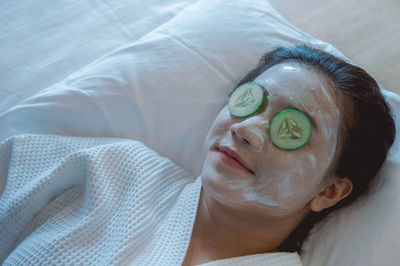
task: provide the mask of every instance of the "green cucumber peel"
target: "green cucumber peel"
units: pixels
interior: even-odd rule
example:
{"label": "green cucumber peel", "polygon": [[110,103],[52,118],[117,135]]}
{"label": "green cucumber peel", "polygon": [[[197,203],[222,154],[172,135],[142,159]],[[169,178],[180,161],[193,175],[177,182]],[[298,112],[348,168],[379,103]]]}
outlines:
{"label": "green cucumber peel", "polygon": [[248,82],[243,84],[235,89],[232,93],[229,99],[228,104],[228,108],[232,116],[240,118],[247,117],[252,115],[257,112],[262,107],[264,100],[264,89],[259,85],[253,82]]}
{"label": "green cucumber peel", "polygon": [[270,124],[269,130],[272,143],[278,148],[283,150],[287,150],[291,151],[300,149],[306,145],[309,141],[311,137],[312,133],[312,129],[311,124],[307,116],[302,112],[298,110],[294,109],[285,109],[277,114],[272,120]]}

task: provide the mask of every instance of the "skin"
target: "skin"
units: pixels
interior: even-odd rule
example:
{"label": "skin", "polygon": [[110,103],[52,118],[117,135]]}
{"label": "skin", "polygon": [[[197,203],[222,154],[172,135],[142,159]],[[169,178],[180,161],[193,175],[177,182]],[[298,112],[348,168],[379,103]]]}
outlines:
{"label": "skin", "polygon": [[[325,175],[337,154],[339,127],[341,120],[341,102],[328,78],[316,71],[298,63],[288,61],[274,66],[264,72],[253,81],[266,88],[269,94],[258,112],[248,117],[242,118],[232,117],[226,105],[219,113],[209,131],[204,144],[205,159],[201,174],[202,188],[196,217],[190,242],[183,265],[193,265],[219,259],[276,251],[281,244],[310,211],[318,211],[331,206],[349,194],[352,189],[351,179]],[[288,102],[301,110],[308,111],[318,126],[318,130],[313,129],[311,138],[308,144],[299,150],[287,151],[279,149],[272,144],[268,131],[269,123],[276,114],[287,108]],[[220,152],[215,148],[220,145],[225,145],[236,151],[254,173],[232,167],[220,159]]]}

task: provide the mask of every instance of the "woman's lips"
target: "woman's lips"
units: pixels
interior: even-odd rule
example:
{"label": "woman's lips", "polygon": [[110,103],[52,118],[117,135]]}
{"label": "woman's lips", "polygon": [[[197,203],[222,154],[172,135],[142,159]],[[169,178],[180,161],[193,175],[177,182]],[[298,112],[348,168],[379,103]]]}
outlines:
{"label": "woman's lips", "polygon": [[246,166],[242,164],[239,160],[229,154],[232,154],[232,151],[238,158],[238,155],[231,150],[226,151],[224,150],[228,148],[221,148],[223,149],[218,148],[218,151],[220,155],[220,159],[224,162],[231,166],[245,171],[250,173],[254,175],[253,171]]}

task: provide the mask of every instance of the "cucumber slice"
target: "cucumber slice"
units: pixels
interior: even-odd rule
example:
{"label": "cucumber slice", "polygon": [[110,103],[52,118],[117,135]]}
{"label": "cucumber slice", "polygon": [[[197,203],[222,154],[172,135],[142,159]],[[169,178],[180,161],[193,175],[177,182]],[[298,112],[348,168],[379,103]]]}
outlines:
{"label": "cucumber slice", "polygon": [[312,127],[310,122],[307,116],[303,112],[293,109],[287,109],[280,112],[272,119],[269,130],[271,139],[274,145],[280,149],[287,150],[296,150],[301,148],[305,146],[309,141],[311,137],[312,131]]}
{"label": "cucumber slice", "polygon": [[228,108],[230,112],[233,116],[241,118],[249,116],[257,112],[261,107],[263,103],[264,99],[264,92],[263,88],[259,85],[253,82],[249,82],[240,86],[233,91],[229,99],[228,104]]}

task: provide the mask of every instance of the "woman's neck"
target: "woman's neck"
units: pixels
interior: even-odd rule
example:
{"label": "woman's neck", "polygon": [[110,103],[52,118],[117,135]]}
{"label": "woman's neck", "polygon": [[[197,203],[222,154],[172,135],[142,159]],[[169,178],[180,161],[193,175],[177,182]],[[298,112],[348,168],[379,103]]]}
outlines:
{"label": "woman's neck", "polygon": [[247,213],[231,210],[223,206],[208,196],[202,187],[200,196],[198,208],[189,246],[182,266],[192,265],[196,265],[220,259],[236,257],[261,253],[276,252],[281,243],[287,238],[297,225],[305,217],[296,216],[292,216],[279,219],[273,219],[254,215],[252,216]]}

